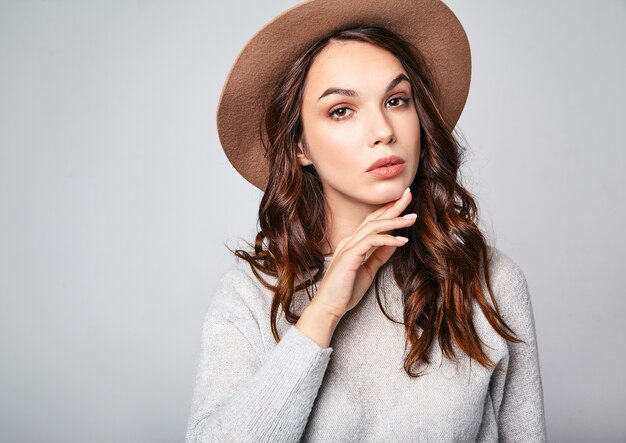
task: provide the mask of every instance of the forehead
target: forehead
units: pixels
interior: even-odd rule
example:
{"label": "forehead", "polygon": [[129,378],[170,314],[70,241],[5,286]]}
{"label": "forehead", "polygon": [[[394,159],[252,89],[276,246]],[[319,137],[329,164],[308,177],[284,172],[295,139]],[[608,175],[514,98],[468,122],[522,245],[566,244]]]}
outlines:
{"label": "forehead", "polygon": [[305,80],[304,95],[320,93],[329,87],[337,87],[353,89],[364,92],[385,88],[389,82],[400,73],[407,73],[395,55],[384,49],[369,43],[357,41],[339,41],[330,43],[317,54],[310,67]]}

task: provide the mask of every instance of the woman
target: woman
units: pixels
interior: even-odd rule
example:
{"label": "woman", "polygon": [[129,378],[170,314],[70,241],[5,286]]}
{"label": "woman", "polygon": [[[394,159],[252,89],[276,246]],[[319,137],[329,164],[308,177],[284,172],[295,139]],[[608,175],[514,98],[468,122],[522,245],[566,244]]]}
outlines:
{"label": "woman", "polygon": [[439,1],[360,2],[312,1],[288,10],[260,31],[242,51],[226,82],[218,110],[220,140],[231,162],[246,179],[265,191],[259,210],[260,231],[252,252],[234,251],[244,261],[223,275],[204,323],[202,352],[186,441],[546,441],[542,388],[532,308],[523,272],[508,256],[488,245],[477,226],[476,203],[459,182],[460,148],[452,133],[468,93],[470,69],[469,47],[463,29],[449,9]]}

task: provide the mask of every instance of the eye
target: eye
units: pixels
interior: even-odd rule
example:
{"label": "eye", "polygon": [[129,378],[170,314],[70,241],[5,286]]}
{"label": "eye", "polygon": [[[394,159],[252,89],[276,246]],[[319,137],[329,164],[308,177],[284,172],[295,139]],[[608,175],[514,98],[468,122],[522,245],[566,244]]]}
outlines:
{"label": "eye", "polygon": [[335,108],[334,108],[329,112],[329,116],[334,119],[337,120],[342,120],[346,118],[352,110],[349,108],[344,106],[340,106]]}
{"label": "eye", "polygon": [[394,97],[388,100],[386,104],[386,107],[397,107],[402,105],[403,104],[408,104],[410,100],[411,99],[407,97],[403,97],[397,96],[399,97]]}

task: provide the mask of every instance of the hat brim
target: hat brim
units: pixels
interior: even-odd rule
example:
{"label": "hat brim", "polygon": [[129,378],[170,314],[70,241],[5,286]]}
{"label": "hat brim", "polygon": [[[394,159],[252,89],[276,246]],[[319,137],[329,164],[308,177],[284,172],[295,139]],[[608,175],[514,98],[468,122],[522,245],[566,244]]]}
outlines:
{"label": "hat brim", "polygon": [[468,96],[471,74],[471,56],[468,38],[460,22],[451,10],[439,0],[313,0],[298,5],[279,15],[257,32],[240,52],[228,75],[219,100],[217,114],[217,125],[220,141],[228,159],[241,175],[258,189],[265,190],[268,177],[268,169],[259,137],[261,120],[271,92],[285,73],[286,68],[313,43],[339,29],[362,23],[379,25],[396,33],[418,48],[423,55],[433,75],[435,82],[441,93],[439,105],[445,119],[452,128],[456,125]]}

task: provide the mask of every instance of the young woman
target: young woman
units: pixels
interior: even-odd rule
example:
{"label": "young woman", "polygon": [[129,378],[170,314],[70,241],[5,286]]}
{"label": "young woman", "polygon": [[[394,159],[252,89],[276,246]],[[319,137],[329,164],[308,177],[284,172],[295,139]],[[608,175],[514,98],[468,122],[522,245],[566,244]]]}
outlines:
{"label": "young woman", "polygon": [[314,442],[407,441],[546,441],[541,378],[532,308],[524,274],[514,261],[487,242],[477,226],[477,206],[458,178],[462,151],[452,132],[467,97],[470,73],[469,45],[460,23],[445,5],[437,0],[383,2],[318,0],[291,9],[267,25],[244,48],[227,79],[217,113],[220,139],[231,162],[245,178],[265,192],[259,209],[260,230],[252,251],[235,250],[241,261],[222,277],[203,326],[203,345],[186,441]]}

